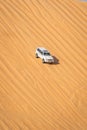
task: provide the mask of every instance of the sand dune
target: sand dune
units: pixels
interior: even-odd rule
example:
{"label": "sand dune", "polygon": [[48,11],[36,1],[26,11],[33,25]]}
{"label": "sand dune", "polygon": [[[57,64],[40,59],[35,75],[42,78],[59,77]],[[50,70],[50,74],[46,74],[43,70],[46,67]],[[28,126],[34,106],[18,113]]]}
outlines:
{"label": "sand dune", "polygon": [[[68,0],[64,1],[58,0],[1,0],[0,3],[0,130],[87,130],[87,3],[78,1]],[[39,46],[43,46],[49,50],[53,56],[54,56],[59,60],[59,64],[55,64],[51,65],[47,64],[42,64],[41,59],[35,59],[35,49]]]}

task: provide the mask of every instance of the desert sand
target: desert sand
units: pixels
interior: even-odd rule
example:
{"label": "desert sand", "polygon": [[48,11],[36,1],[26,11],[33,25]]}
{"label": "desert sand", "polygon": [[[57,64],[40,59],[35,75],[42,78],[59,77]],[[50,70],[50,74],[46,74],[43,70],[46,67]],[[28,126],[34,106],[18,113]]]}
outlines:
{"label": "desert sand", "polygon": [[[64,0],[66,1],[58,0],[0,0],[0,130],[87,130],[87,2],[81,2],[78,0]],[[38,46],[44,47],[49,50],[54,57],[59,60],[59,63],[51,64],[43,64],[40,58],[35,58],[35,51]]]}

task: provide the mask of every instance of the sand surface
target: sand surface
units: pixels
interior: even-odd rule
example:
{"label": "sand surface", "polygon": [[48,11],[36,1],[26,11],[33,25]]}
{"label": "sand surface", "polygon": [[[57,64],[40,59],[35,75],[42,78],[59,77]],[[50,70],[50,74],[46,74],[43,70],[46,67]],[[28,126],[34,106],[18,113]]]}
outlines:
{"label": "sand surface", "polygon": [[[0,0],[0,130],[87,130],[87,3],[76,0],[13,0]],[[48,49],[51,53],[56,59],[56,61],[59,60],[59,64],[56,63],[51,65],[42,63],[41,59],[35,59],[35,50],[38,46],[42,46]]]}

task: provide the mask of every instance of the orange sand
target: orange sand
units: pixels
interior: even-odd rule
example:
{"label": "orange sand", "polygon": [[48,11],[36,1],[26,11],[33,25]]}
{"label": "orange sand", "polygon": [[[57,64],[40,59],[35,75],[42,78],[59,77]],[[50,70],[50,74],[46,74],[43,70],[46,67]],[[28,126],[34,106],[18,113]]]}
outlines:
{"label": "orange sand", "polygon": [[[25,0],[0,0],[0,130],[87,130],[87,3],[74,0]],[[48,49],[51,53],[54,56],[58,59],[60,64],[55,64],[51,65],[42,63],[41,59],[35,59],[35,50],[38,46],[42,46]]]}

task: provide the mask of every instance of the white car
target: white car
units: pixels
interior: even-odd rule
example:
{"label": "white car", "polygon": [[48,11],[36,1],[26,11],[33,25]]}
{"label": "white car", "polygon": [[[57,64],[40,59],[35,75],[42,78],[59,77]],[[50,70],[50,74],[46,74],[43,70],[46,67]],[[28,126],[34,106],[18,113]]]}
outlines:
{"label": "white car", "polygon": [[37,59],[38,58],[40,57],[41,58],[43,63],[54,63],[54,59],[49,52],[49,51],[42,47],[38,47],[36,50],[35,54]]}

